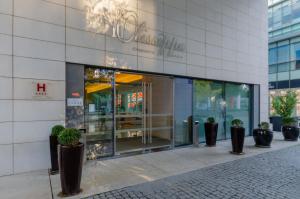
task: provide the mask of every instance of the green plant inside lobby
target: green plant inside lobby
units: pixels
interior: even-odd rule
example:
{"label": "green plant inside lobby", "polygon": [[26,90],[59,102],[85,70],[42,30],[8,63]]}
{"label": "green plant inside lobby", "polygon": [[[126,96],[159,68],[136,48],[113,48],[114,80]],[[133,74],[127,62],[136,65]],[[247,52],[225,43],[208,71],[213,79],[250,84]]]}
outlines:
{"label": "green plant inside lobby", "polygon": [[213,147],[211,146],[216,146],[216,142],[218,129],[218,123],[215,122],[215,118],[214,117],[210,117],[208,118],[207,119],[207,120],[204,125],[205,129],[206,146]]}
{"label": "green plant inside lobby", "polygon": [[299,136],[299,129],[297,126],[297,122],[293,116],[297,102],[297,96],[296,92],[290,90],[286,92],[286,94],[274,97],[272,103],[272,107],[274,108],[275,114],[281,116],[282,118],[282,124],[283,124],[282,128],[282,132],[285,140],[288,141],[297,141]]}
{"label": "green plant inside lobby", "polygon": [[270,129],[269,127],[269,123],[267,122],[261,122],[258,126],[258,128],[254,129],[253,132],[253,137],[255,142],[255,146],[258,147],[268,148],[271,147],[271,143],[273,139],[273,133]]}
{"label": "green plant inside lobby", "polygon": [[61,132],[65,129],[64,126],[60,125],[55,125],[51,130],[51,135],[49,137],[50,150],[51,164],[50,174],[54,174],[58,173],[58,168],[59,170],[58,163],[58,149],[57,151],[58,145],[58,137]]}
{"label": "green plant inside lobby", "polygon": [[232,149],[231,153],[233,154],[240,155],[244,154],[243,151],[244,142],[245,134],[245,129],[243,126],[243,121],[242,121],[239,119],[233,119],[231,123],[231,133]]}
{"label": "green plant inside lobby", "polygon": [[83,162],[84,148],[84,144],[80,143],[81,134],[79,130],[71,128],[66,128],[58,135],[58,140],[60,144],[59,155],[59,164],[61,184],[62,192],[61,191],[62,196],[69,196],[77,194],[81,192],[80,186],[81,182],[82,168]]}

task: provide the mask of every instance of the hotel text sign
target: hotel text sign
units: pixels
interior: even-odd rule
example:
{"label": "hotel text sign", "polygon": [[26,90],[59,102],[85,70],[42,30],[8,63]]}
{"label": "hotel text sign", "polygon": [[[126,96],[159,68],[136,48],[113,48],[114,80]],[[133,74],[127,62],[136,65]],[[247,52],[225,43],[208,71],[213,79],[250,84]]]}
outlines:
{"label": "hotel text sign", "polygon": [[[176,37],[161,33],[157,35],[152,35],[147,33],[147,29],[146,22],[138,23],[138,16],[136,12],[128,9],[128,4],[126,0],[86,0],[87,21],[89,25],[89,28],[95,29],[99,32],[105,34],[110,34],[112,38],[116,38],[122,42],[127,43],[133,41],[142,43],[148,45],[154,46],[158,48],[158,55],[164,55],[168,57],[183,57],[179,54],[186,52],[186,48],[184,43],[180,43]],[[136,48],[132,50],[141,50],[147,53],[147,49],[140,49]]]}

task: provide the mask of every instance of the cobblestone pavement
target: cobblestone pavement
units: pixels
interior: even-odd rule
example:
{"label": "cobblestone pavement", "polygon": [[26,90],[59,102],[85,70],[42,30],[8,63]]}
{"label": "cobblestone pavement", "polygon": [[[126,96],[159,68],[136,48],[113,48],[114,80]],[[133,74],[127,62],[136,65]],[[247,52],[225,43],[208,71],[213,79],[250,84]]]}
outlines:
{"label": "cobblestone pavement", "polygon": [[209,167],[183,174],[166,178],[152,182],[142,184],[103,193],[86,198],[89,199],[99,199],[103,198],[108,199],[128,198],[153,199],[171,199],[175,198],[184,199],[200,198],[207,199],[282,199],[286,198],[291,199],[300,199],[300,146],[289,148],[259,155]]}

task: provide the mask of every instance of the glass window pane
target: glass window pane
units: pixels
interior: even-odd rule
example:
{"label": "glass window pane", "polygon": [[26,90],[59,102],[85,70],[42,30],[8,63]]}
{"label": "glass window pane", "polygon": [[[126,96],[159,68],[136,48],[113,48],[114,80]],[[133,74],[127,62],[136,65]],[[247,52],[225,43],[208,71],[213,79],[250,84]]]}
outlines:
{"label": "glass window pane", "polygon": [[97,159],[104,156],[109,156],[113,155],[113,92],[113,83],[114,75],[113,71],[108,70],[104,69],[86,68],[85,72],[85,125],[87,130],[86,139],[86,156],[88,160],[92,160]]}
{"label": "glass window pane", "polygon": [[234,119],[239,119],[243,121],[245,130],[245,134],[248,135],[250,134],[249,130],[250,126],[250,88],[248,85],[244,84],[234,84],[226,83],[225,86],[225,90],[226,112],[226,136],[227,138],[231,137],[230,134],[231,121]]}
{"label": "glass window pane", "polygon": [[274,65],[270,65],[269,68],[269,74],[276,73],[277,73],[277,65],[276,64]]}
{"label": "glass window pane", "polygon": [[291,44],[291,51],[290,49],[291,53],[291,60],[300,60],[300,43],[295,43]]}
{"label": "glass window pane", "polygon": [[276,64],[277,62],[277,48],[273,48],[269,49],[269,65]]}
{"label": "glass window pane", "polygon": [[281,72],[279,73],[278,74],[277,79],[279,80],[277,81],[289,80],[289,72]]}
{"label": "glass window pane", "polygon": [[269,74],[269,82],[273,82],[277,81],[277,74],[275,73],[273,74]]}
{"label": "glass window pane", "polygon": [[284,63],[282,64],[278,64],[278,72],[284,72],[289,71],[290,67],[290,63]]}
{"label": "glass window pane", "polygon": [[291,17],[291,5],[289,1],[285,1],[287,2],[282,3],[282,20],[283,24],[290,23],[292,18]]}
{"label": "glass window pane", "polygon": [[175,141],[175,146],[178,146],[192,144],[192,89],[193,85],[192,83],[193,81],[189,79],[180,78],[176,78],[174,82],[175,84],[174,112],[175,118],[174,122],[175,124],[175,130],[174,134],[175,138],[174,143]]}
{"label": "glass window pane", "polygon": [[291,74],[291,79],[300,79],[300,70],[295,70],[297,71],[292,71]]}
{"label": "glass window pane", "polygon": [[286,46],[282,46],[278,47],[278,63],[287,62],[290,60],[289,45],[284,45]]}
{"label": "glass window pane", "polygon": [[279,27],[282,25],[282,17],[281,6],[280,4],[278,5],[273,7],[273,26],[274,28]]}
{"label": "glass window pane", "polygon": [[223,89],[223,83],[201,80],[194,80],[193,113],[193,117],[194,121],[199,121],[199,141],[204,143],[205,139],[204,128],[204,124],[208,117],[214,117],[219,124],[218,133],[218,139],[225,139],[224,126],[224,114],[225,108],[224,110]]}

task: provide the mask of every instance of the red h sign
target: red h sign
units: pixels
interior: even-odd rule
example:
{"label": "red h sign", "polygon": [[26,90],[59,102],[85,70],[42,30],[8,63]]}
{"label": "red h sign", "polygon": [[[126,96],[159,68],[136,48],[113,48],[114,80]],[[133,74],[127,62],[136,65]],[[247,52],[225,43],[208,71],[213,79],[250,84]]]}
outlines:
{"label": "red h sign", "polygon": [[41,96],[46,97],[47,95],[47,88],[48,90],[47,86],[48,87],[47,83],[41,82],[43,83],[39,82],[34,82],[34,94],[32,94],[36,97],[43,97]]}
{"label": "red h sign", "polygon": [[[44,83],[37,83],[37,92],[42,92],[46,92],[46,84]],[[43,91],[41,91],[41,90],[42,90]]]}

